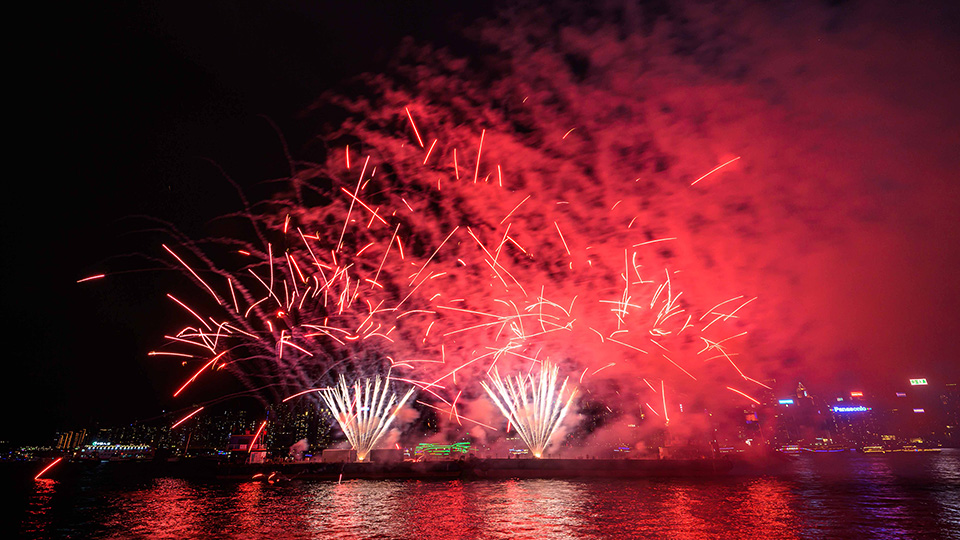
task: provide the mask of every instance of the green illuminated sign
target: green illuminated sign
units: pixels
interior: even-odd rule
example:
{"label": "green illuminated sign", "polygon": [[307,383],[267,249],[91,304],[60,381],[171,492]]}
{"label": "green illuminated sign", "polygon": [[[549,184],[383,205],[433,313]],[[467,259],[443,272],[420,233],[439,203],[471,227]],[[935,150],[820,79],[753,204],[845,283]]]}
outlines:
{"label": "green illuminated sign", "polygon": [[909,381],[911,385],[926,385],[928,384],[926,379],[924,378],[921,378],[917,379],[910,379]]}
{"label": "green illuminated sign", "polygon": [[467,454],[472,443],[468,442],[453,443],[455,444],[446,445],[423,443],[418,444],[414,451],[414,454],[426,454],[436,456],[448,456],[457,453]]}

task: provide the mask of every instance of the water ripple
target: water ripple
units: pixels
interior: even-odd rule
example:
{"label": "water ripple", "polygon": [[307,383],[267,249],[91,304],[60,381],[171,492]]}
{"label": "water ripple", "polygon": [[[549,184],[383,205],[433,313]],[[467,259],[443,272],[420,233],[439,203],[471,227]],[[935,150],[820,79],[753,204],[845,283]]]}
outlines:
{"label": "water ripple", "polygon": [[938,454],[918,456],[808,456],[798,461],[792,475],[695,479],[663,479],[611,481],[532,480],[423,482],[419,481],[295,481],[277,484],[204,482],[170,478],[130,479],[95,472],[70,480],[41,480],[29,486],[23,494],[20,533],[27,538],[171,538],[410,539],[414,538],[471,539],[757,539],[919,539],[960,538],[960,451],[946,450]]}

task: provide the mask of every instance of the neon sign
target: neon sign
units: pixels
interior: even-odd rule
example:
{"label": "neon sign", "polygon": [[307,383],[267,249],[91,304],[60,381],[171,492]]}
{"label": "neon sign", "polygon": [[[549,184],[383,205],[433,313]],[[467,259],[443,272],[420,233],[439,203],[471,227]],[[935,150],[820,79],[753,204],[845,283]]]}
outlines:
{"label": "neon sign", "polygon": [[459,453],[465,454],[469,451],[471,444],[470,442],[459,442],[450,445],[446,445],[427,443],[422,443],[418,444],[414,451],[414,455],[427,454],[437,456],[448,456]]}
{"label": "neon sign", "polygon": [[832,408],[834,413],[840,413],[865,412],[871,410],[871,408],[864,406],[836,406]]}

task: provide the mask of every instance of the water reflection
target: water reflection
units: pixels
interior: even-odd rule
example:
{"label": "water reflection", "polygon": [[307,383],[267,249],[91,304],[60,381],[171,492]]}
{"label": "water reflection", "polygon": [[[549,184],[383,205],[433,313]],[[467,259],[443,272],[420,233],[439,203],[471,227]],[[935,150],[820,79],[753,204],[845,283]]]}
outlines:
{"label": "water reflection", "polygon": [[[308,484],[311,496],[308,511],[312,515],[311,527],[315,537],[325,537],[350,539],[391,537],[387,534],[397,526],[395,513],[397,505],[403,505],[405,488],[403,483],[350,480],[342,483],[330,483]],[[336,531],[337,536],[328,536]],[[404,516],[401,520],[412,517]]]}
{"label": "water reflection", "polygon": [[791,483],[779,478],[765,478],[749,481],[746,495],[743,499],[738,514],[740,516],[738,530],[745,531],[744,538],[781,538],[785,540],[799,538],[802,518],[797,512],[797,502]]}
{"label": "water reflection", "polygon": [[[198,529],[198,507],[204,504],[198,493],[186,481],[163,478],[157,480],[152,487],[134,492],[132,497],[120,505],[124,510],[138,514],[139,518],[132,528],[134,534],[158,538],[177,536],[183,537]],[[122,531],[126,520],[119,506],[114,519],[109,522],[110,527]]]}
{"label": "water reflection", "polygon": [[33,495],[28,499],[25,510],[26,515],[22,529],[25,534],[36,534],[48,529],[52,518],[51,513],[52,503],[53,497],[56,492],[56,487],[57,481],[52,479],[41,479],[34,480],[33,490]]}
{"label": "water reflection", "polygon": [[882,456],[863,455],[835,456],[813,456],[800,463],[797,490],[802,515],[809,526],[807,538],[831,537],[884,539],[921,538],[940,538],[960,536],[956,523],[943,523],[943,516],[950,514],[942,507],[957,496],[960,486],[950,473],[937,475],[937,467],[956,472],[958,456],[955,450],[931,456],[902,455]]}
{"label": "water reflection", "polygon": [[932,461],[930,465],[931,476],[937,480],[931,484],[931,489],[937,491],[937,495],[933,498],[937,505],[936,512],[939,518],[939,526],[946,531],[956,531],[959,538],[960,536],[960,514],[960,465],[960,453],[945,454],[944,459]]}
{"label": "water reflection", "polygon": [[476,538],[480,531],[487,529],[482,507],[477,505],[477,497],[460,481],[439,483],[428,483],[418,482],[410,484],[403,495],[407,500],[396,506],[390,521],[401,524],[397,531],[401,536],[411,538]]}
{"label": "water reflection", "polygon": [[379,481],[248,483],[202,482],[166,478],[131,479],[94,472],[73,478],[45,479],[32,483],[17,508],[22,508],[21,532],[27,537],[130,538],[240,538],[409,539],[416,538],[475,539],[735,538],[760,540],[837,538],[868,539],[960,537],[960,451],[928,456],[811,456],[798,461],[794,473],[786,476],[604,481],[537,480],[416,482]]}

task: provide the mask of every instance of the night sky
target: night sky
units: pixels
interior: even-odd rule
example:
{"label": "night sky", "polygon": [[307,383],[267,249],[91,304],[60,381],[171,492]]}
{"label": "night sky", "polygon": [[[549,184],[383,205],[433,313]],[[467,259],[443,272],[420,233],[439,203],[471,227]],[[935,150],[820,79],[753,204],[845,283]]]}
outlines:
{"label": "night sky", "polygon": [[[749,318],[751,365],[780,381],[811,380],[830,390],[891,385],[913,376],[943,381],[960,377],[955,335],[960,335],[960,105],[960,16],[954,7],[863,3],[800,6],[783,2],[749,10],[737,3],[701,6],[651,2],[638,9],[602,8],[588,15],[563,7],[528,17],[524,8],[492,22],[493,5],[456,10],[443,3],[342,5],[295,2],[269,7],[223,3],[202,8],[172,8],[159,3],[101,5],[49,14],[40,56],[27,70],[23,108],[29,120],[20,134],[27,172],[10,173],[7,209],[3,217],[5,326],[8,331],[13,440],[43,440],[55,430],[154,417],[169,403],[164,396],[183,378],[145,355],[157,346],[177,312],[163,297],[179,277],[137,254],[162,258],[158,235],[146,233],[148,215],[171,223],[190,237],[203,236],[211,219],[238,209],[238,198],[218,166],[252,197],[270,192],[262,183],[288,171],[277,127],[296,158],[306,156],[324,119],[300,113],[327,91],[350,95],[343,82],[362,73],[393,73],[404,36],[469,59],[463,79],[488,77],[574,103],[564,110],[545,99],[535,123],[542,130],[575,128],[569,162],[596,186],[587,194],[612,205],[614,180],[628,165],[615,161],[614,139],[649,135],[656,163],[638,165],[661,200],[663,227],[653,232],[695,238],[676,250],[684,271],[700,278],[691,294],[712,289],[759,298]],[[434,71],[400,89],[420,98],[457,88],[458,75]],[[636,108],[643,127],[636,132],[604,128],[620,121],[609,112]],[[742,161],[690,190],[689,182],[734,155]],[[77,285],[76,280],[99,272],[117,273],[98,283]],[[405,65],[428,53],[406,51]],[[490,106],[464,90],[478,108]],[[581,167],[582,154],[598,157]]]}

